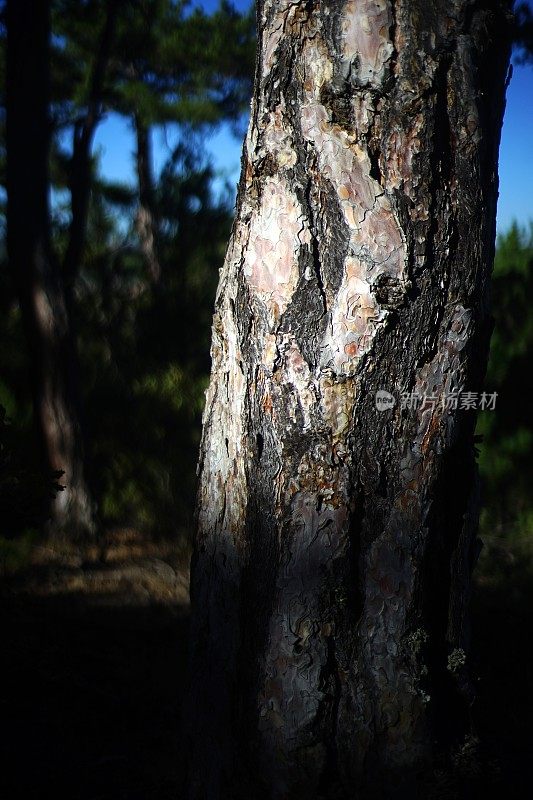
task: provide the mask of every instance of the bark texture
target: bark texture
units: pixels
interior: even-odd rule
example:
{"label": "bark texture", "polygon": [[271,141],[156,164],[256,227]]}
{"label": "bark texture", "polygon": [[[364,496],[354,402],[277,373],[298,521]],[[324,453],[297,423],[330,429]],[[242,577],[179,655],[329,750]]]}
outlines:
{"label": "bark texture", "polygon": [[441,407],[376,409],[377,390],[434,395],[481,388],[490,334],[489,281],[494,249],[498,149],[508,57],[509,2],[458,0],[344,0],[340,2],[263,1],[258,4],[258,60],[250,126],[244,148],[236,219],[217,294],[212,343],[212,377],[207,396],[200,460],[199,521],[192,572],[193,625],[188,753],[190,798],[285,798],[398,796],[412,790],[414,776],[465,736],[473,694],[469,680],[467,607],[476,526],[474,412]]}
{"label": "bark texture", "polygon": [[51,127],[48,115],[50,4],[47,0],[9,0],[7,7],[7,82],[6,98],[7,120],[7,240],[9,261],[17,289],[29,346],[35,423],[40,437],[45,466],[52,470],[62,470],[65,490],[57,495],[52,508],[54,530],[77,535],[94,533],[94,508],[84,473],[83,445],[78,405],[75,344],[71,329],[67,305],[67,294],[60,267],[53,255],[50,241],[48,195],[49,188],[48,171],[49,145]]}

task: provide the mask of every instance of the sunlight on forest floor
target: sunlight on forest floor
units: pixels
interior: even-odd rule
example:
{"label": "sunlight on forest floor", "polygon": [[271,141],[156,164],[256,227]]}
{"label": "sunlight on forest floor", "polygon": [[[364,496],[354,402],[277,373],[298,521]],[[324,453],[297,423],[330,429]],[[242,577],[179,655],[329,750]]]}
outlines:
{"label": "sunlight on forest floor", "polygon": [[189,603],[188,552],[169,540],[153,541],[147,540],[133,530],[118,530],[108,535],[101,545],[91,545],[83,548],[50,544],[34,546],[28,556],[27,560],[8,576],[7,589],[11,595],[29,594],[35,597],[77,597],[77,601],[88,607],[113,605],[128,607],[140,607],[159,604],[186,611]]}

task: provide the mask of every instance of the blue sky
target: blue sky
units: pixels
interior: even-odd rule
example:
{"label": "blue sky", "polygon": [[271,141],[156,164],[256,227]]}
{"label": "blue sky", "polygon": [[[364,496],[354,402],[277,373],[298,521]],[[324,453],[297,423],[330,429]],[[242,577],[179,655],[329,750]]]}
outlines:
{"label": "blue sky", "polygon": [[513,219],[517,219],[521,224],[533,219],[533,65],[525,66],[515,65],[510,85],[507,92],[507,103],[502,132],[499,169],[500,177],[500,194],[498,208],[498,226],[499,230],[507,228]]}
{"label": "blue sky", "polygon": [[[533,66],[515,66],[512,79],[507,94],[507,106],[504,121],[500,151],[500,194],[498,208],[498,230],[505,230],[515,218],[522,225],[533,219]],[[95,138],[95,148],[100,152],[102,173],[109,179],[128,182],[133,181],[133,159],[134,143],[132,134],[127,122],[115,115],[110,115],[97,131]],[[237,183],[242,142],[234,137],[228,126],[225,126],[207,140],[207,148],[219,176],[218,184],[221,189],[226,179],[233,185]],[[157,172],[167,157],[172,140],[167,142],[162,131],[154,133],[154,167]],[[211,12],[218,4],[218,0],[205,0],[196,3]],[[249,0],[234,0],[234,4],[240,11],[249,7]]]}

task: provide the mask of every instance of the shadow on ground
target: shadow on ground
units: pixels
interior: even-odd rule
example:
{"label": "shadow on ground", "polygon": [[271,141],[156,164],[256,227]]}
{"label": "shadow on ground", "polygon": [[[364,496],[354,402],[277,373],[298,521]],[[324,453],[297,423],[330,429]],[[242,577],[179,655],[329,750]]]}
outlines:
{"label": "shadow on ground", "polygon": [[473,719],[481,741],[490,759],[499,773],[506,800],[531,796],[531,767],[533,759],[533,559],[530,552],[513,551],[508,545],[486,540],[485,555],[475,573],[477,577],[472,600],[472,669],[477,678],[478,697],[473,708]]}
{"label": "shadow on ground", "polygon": [[[7,786],[0,794],[7,800],[31,800],[48,796],[61,800],[177,800],[180,795],[180,711],[185,682],[188,627],[187,576],[183,558],[155,546],[149,551],[126,544],[108,550],[103,559],[37,558],[31,567],[4,583],[2,610],[2,658],[4,670],[1,713],[7,769],[0,778]],[[478,678],[478,697],[472,716],[485,754],[482,760],[466,766],[490,771],[484,777],[507,799],[530,796],[531,724],[533,701],[533,570],[519,559],[509,564],[495,552],[480,570],[473,600],[473,669]],[[437,797],[459,797],[445,779]]]}
{"label": "shadow on ground", "polygon": [[169,562],[153,558],[99,564],[33,564],[33,569],[4,589],[2,607],[2,658],[4,670],[1,713],[6,764],[0,783],[8,785],[0,793],[5,800],[31,800],[49,796],[60,800],[175,800],[179,795],[179,768],[180,758],[179,725],[187,656],[188,608],[183,576]]}

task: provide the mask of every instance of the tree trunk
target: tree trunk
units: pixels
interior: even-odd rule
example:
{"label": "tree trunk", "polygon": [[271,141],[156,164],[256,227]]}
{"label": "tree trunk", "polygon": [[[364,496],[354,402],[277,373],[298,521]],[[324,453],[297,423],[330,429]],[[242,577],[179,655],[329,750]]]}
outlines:
{"label": "tree trunk", "polygon": [[72,155],[70,167],[69,187],[71,198],[71,219],[68,246],[64,258],[63,271],[70,302],[70,296],[74,282],[79,273],[86,240],[92,181],[92,146],[95,132],[102,118],[102,108],[105,80],[116,29],[120,0],[108,0],[106,7],[106,14],[100,37],[99,44],[92,67],[85,112],[76,121],[73,128]]}
{"label": "tree trunk", "polygon": [[[461,389],[480,391],[491,328],[488,293],[494,248],[498,149],[509,55],[509,3],[502,0],[349,0],[317,3],[267,0],[258,4],[259,49],[251,121],[245,144],[235,223],[217,295],[213,329],[211,382],[207,395],[200,459],[199,520],[192,571],[192,655],[188,741],[189,797],[196,799],[352,797],[360,789],[366,798],[412,795],[414,776],[465,740],[473,696],[468,667],[468,598],[476,528],[475,412],[442,404],[441,398]],[[437,396],[436,404],[399,403],[401,392]],[[379,410],[374,398],[381,389],[395,396],[395,407]]]}
{"label": "tree trunk", "polygon": [[51,252],[48,201],[48,168],[50,125],[48,114],[49,82],[49,3],[44,0],[10,0],[7,7],[7,136],[8,250],[10,265],[18,290],[22,315],[29,345],[35,418],[46,466],[51,469],[64,471],[62,482],[66,487],[53,502],[52,514],[54,530],[79,535],[94,532],[94,508],[84,475],[83,447],[76,398],[74,346],[67,312],[64,287],[59,268]]}
{"label": "tree trunk", "polygon": [[139,200],[139,206],[137,211],[136,226],[142,253],[144,257],[150,278],[154,285],[158,284],[161,278],[161,269],[158,251],[158,223],[154,199],[154,189],[152,173],[152,156],[149,129],[137,113],[134,118],[134,123],[137,145],[136,160],[138,180]]}

